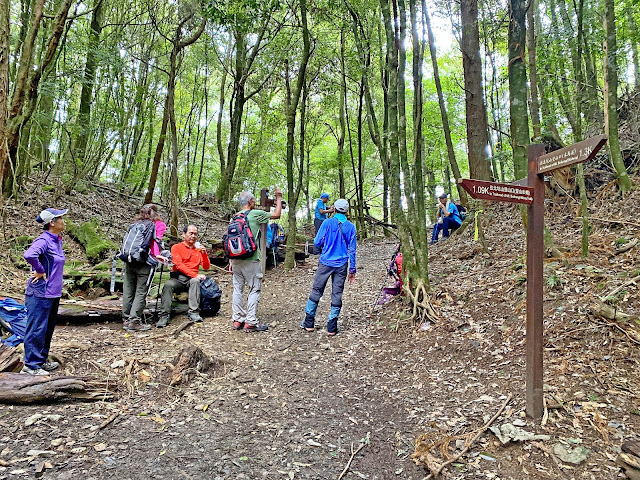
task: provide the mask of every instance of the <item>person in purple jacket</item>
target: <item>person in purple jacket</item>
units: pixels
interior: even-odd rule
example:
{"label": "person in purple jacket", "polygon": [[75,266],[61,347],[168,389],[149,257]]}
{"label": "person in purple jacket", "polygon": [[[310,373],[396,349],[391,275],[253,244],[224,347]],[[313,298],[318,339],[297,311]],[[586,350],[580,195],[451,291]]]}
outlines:
{"label": "person in purple jacket", "polygon": [[21,373],[32,375],[47,375],[59,366],[58,362],[48,362],[48,355],[57,315],[63,284],[63,269],[65,261],[65,256],[63,251],[61,234],[65,229],[65,221],[63,217],[68,210],[60,210],[49,208],[41,212],[36,219],[37,223],[42,223],[44,231],[34,241],[24,254],[25,260],[33,267],[25,292],[25,304],[27,308],[27,326],[24,341],[24,366]]}

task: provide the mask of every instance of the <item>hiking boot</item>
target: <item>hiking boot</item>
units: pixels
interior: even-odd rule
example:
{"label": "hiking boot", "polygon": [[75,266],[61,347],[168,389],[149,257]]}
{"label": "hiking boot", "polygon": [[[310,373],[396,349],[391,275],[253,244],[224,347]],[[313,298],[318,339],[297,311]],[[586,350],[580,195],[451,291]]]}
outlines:
{"label": "hiking boot", "polygon": [[163,328],[167,326],[168,325],[169,317],[160,317],[156,325],[157,328]]}
{"label": "hiking boot", "polygon": [[188,316],[189,320],[190,320],[197,323],[203,322],[203,318],[197,313],[189,313]]}
{"label": "hiking boot", "polygon": [[130,322],[128,319],[123,319],[122,324],[122,326],[123,330],[127,330],[128,326]]}
{"label": "hiking boot", "polygon": [[253,325],[245,324],[243,331],[246,333],[258,332],[267,331],[268,329],[268,325],[260,323]]}
{"label": "hiking boot", "polygon": [[245,324],[244,322],[234,321],[233,324],[232,328],[235,330],[241,330],[244,328]]}
{"label": "hiking boot", "polygon": [[300,323],[300,328],[306,331],[307,332],[312,332],[316,329],[312,327],[306,327],[304,321]]}
{"label": "hiking boot", "polygon": [[142,322],[140,319],[136,319],[129,322],[128,327],[127,325],[126,331],[133,332],[140,332],[147,331],[151,329],[151,326],[147,324]]}
{"label": "hiking boot", "polygon": [[23,374],[35,376],[46,376],[50,375],[48,371],[47,371],[42,368],[31,369],[25,365],[22,369],[20,373]]}
{"label": "hiking boot", "polygon": [[48,372],[54,371],[55,370],[59,368],[59,363],[55,361],[48,362],[48,361],[42,365],[42,369]]}

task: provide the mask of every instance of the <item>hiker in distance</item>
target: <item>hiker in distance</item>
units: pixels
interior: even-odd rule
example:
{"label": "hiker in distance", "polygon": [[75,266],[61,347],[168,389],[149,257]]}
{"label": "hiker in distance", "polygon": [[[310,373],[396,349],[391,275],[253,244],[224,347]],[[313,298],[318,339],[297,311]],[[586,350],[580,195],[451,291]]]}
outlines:
{"label": "hiker in distance", "polygon": [[161,328],[166,327],[169,321],[172,301],[174,292],[189,291],[188,306],[188,318],[195,322],[201,322],[202,318],[199,313],[200,309],[200,299],[201,293],[200,282],[206,279],[205,275],[199,273],[200,265],[205,270],[210,269],[210,262],[205,248],[198,241],[198,231],[196,225],[188,225],[183,228],[183,242],[173,245],[171,249],[173,269],[170,275],[170,279],[165,282],[162,292],[161,302],[159,310],[159,319],[155,326]]}
{"label": "hiker in distance", "polygon": [[323,221],[327,219],[327,214],[336,212],[334,206],[328,207],[326,206],[328,202],[330,197],[328,193],[322,193],[319,199],[317,200],[314,212],[314,220],[315,234],[317,234]]}
{"label": "hiker in distance", "polygon": [[331,306],[327,323],[327,334],[332,337],[338,333],[337,321],[342,307],[342,297],[345,281],[348,277],[350,285],[354,283],[356,272],[356,251],[357,247],[355,226],[347,220],[345,215],[350,207],[346,199],[337,199],[334,205],[336,213],[333,217],[323,222],[314,240],[314,246],[318,249],[322,248],[322,253],[319,259],[319,264],[305,310],[305,318],[300,327],[309,332],[314,331],[314,323],[318,304],[330,277],[332,281]]}
{"label": "hiker in distance", "polygon": [[[233,329],[242,330],[246,333],[267,331],[269,326],[258,321],[257,312],[260,296],[263,274],[262,276],[261,255],[260,248],[256,248],[254,253],[247,258],[241,259],[231,257],[230,261],[233,273],[232,317]],[[260,245],[260,225],[266,224],[272,219],[280,219],[282,208],[282,192],[277,186],[275,189],[276,205],[273,213],[257,209],[255,196],[250,192],[243,192],[238,196],[241,209],[234,217],[234,219],[239,216],[248,223],[249,230],[254,238],[255,246]],[[245,284],[249,288],[246,307],[244,305],[244,292]]]}
{"label": "hiker in distance", "polygon": [[39,214],[35,221],[43,224],[43,233],[38,236],[24,254],[25,260],[31,265],[32,269],[25,293],[25,303],[27,310],[27,325],[24,340],[24,366],[21,371],[22,374],[37,375],[47,375],[60,366],[56,361],[49,362],[48,357],[51,341],[56,324],[56,318],[63,286],[63,269],[65,262],[65,257],[62,246],[62,232],[66,229],[65,221],[63,217],[68,211],[49,208]]}
{"label": "hiker in distance", "polygon": [[123,284],[123,329],[130,332],[145,331],[152,327],[142,320],[143,312],[146,306],[146,298],[149,287],[154,275],[157,262],[154,258],[161,252],[159,243],[166,230],[166,225],[158,215],[156,205],[145,205],[140,209],[139,214],[129,229],[122,246],[126,243],[126,238],[130,238],[132,244],[136,242],[133,237],[137,235],[141,242],[136,248],[144,251],[142,257],[137,259],[129,258],[124,259]]}
{"label": "hiker in distance", "polygon": [[436,217],[436,222],[433,229],[432,238],[429,244],[434,244],[438,242],[439,233],[442,231],[444,239],[449,237],[451,232],[456,230],[461,226],[462,220],[458,209],[454,203],[449,200],[446,193],[442,193],[439,197],[438,210]]}

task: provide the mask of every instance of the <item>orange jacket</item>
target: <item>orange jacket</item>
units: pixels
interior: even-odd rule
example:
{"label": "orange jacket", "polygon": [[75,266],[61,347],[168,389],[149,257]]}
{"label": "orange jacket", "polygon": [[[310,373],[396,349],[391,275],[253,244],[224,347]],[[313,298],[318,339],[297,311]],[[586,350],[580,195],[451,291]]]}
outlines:
{"label": "orange jacket", "polygon": [[198,276],[200,264],[207,271],[210,267],[210,262],[207,254],[199,252],[197,249],[188,247],[185,242],[173,245],[171,249],[172,261],[174,265],[173,270],[178,271],[191,278]]}

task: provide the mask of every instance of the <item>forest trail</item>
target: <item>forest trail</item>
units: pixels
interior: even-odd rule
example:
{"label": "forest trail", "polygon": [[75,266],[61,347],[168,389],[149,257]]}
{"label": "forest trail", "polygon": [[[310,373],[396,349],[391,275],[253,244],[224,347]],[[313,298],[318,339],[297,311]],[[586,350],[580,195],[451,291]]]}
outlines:
{"label": "forest trail", "polygon": [[[0,478],[26,478],[45,461],[45,479],[122,479],[173,478],[254,479],[337,479],[352,458],[346,478],[389,479],[424,479],[429,472],[411,460],[417,436],[428,431],[434,440],[473,432],[498,411],[509,393],[514,396],[494,425],[517,424],[527,432],[549,435],[549,440],[501,443],[487,430],[461,460],[448,468],[445,478],[480,479],[560,478],[615,479],[620,469],[614,463],[620,443],[639,431],[638,345],[587,311],[593,299],[638,275],[637,248],[618,255],[612,253],[618,237],[634,237],[634,226],[595,226],[592,236],[593,255],[586,260],[579,257],[579,221],[554,216],[550,224],[559,245],[569,248],[565,258],[545,262],[545,294],[545,382],[549,409],[546,425],[523,417],[525,360],[523,263],[524,238],[516,207],[494,207],[483,220],[490,250],[484,252],[468,233],[430,248],[430,269],[434,304],[441,316],[437,324],[409,328],[405,306],[397,299],[383,308],[373,308],[396,243],[379,239],[360,242],[356,284],[346,287],[339,336],[330,339],[325,335],[328,295],[319,305],[317,330],[309,335],[299,328],[318,257],[288,273],[279,268],[267,272],[259,309],[260,319],[270,325],[269,332],[248,334],[230,329],[231,277],[219,269],[212,272],[224,291],[221,313],[174,335],[187,317],[175,316],[168,328],[128,335],[118,323],[59,324],[52,349],[64,362],[64,373],[105,378],[119,386],[116,399],[110,402],[66,403],[42,406],[0,406]],[[198,345],[215,363],[214,368],[182,385],[168,387],[171,370],[167,366],[185,346]],[[585,460],[577,466],[567,463],[553,453],[556,444],[589,449]],[[632,284],[619,299],[618,307],[635,316],[640,313],[639,290]],[[451,456],[462,449],[465,441],[452,439],[448,449]],[[639,208],[640,194],[636,191],[627,200],[627,208]]]}

